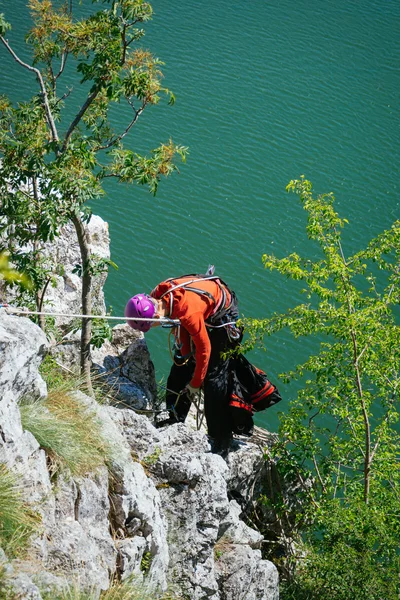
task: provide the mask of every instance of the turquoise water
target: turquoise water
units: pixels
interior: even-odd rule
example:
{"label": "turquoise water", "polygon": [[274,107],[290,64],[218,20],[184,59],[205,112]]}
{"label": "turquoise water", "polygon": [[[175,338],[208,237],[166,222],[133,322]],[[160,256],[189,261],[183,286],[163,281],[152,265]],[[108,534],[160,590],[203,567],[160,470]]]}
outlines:
{"label": "turquoise water", "polygon": [[[136,151],[145,152],[170,138],[190,148],[188,160],[170,180],[162,181],[155,199],[145,189],[111,184],[107,189],[108,195],[92,206],[110,225],[112,257],[120,269],[110,273],[106,288],[106,300],[118,316],[131,294],[149,290],[162,279],[187,272],[203,271],[211,263],[216,265],[217,272],[232,285],[239,297],[241,310],[246,316],[265,317],[301,302],[300,287],[262,269],[261,254],[273,252],[281,257],[293,251],[313,257],[317,249],[308,243],[304,230],[305,214],[294,195],[284,192],[288,181],[303,174],[313,182],[317,192],[335,192],[339,212],[351,222],[344,234],[345,253],[356,251],[400,216],[399,203],[400,3],[392,1],[314,0],[192,1],[155,0],[153,20],[148,26],[144,45],[165,61],[165,85],[176,93],[176,106],[168,107],[165,102],[145,112],[128,142]],[[294,366],[315,348],[315,340],[296,340],[285,333],[267,340],[267,352],[255,351],[250,358],[276,381],[279,373]],[[33,88],[33,80],[14,65],[1,48],[1,88],[17,99]],[[167,374],[169,363],[166,331],[153,330],[147,336],[159,379]],[[10,39],[28,26],[23,0],[0,2],[0,12],[5,12],[17,30]],[[278,410],[284,410],[295,390],[279,384],[285,401],[258,417],[258,423],[276,430]],[[84,0],[82,10],[87,11],[91,3]]]}

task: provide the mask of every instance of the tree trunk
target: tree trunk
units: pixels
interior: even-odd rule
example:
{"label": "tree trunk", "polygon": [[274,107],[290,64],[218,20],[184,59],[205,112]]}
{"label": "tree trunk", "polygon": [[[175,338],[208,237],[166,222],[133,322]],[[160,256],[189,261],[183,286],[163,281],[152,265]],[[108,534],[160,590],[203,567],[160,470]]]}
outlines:
{"label": "tree trunk", "polygon": [[[47,288],[47,283],[43,290],[38,290],[35,292],[35,296],[36,310],[41,313],[43,305],[45,293]],[[39,243],[37,239],[35,239],[33,245],[33,252],[34,268],[37,269],[39,250]],[[44,315],[38,315],[38,324],[44,333],[46,329],[46,320]],[[36,188],[34,184],[34,193],[35,199],[37,199],[37,195],[35,192]]]}
{"label": "tree trunk", "polygon": [[[74,213],[72,220],[76,231],[79,244],[82,264],[82,292],[81,301],[83,314],[87,315],[91,314],[92,308],[92,295],[91,291],[92,281],[92,276],[90,272],[90,236],[84,224],[79,216]],[[90,318],[82,318],[81,338],[80,359],[80,368],[86,384],[88,394],[94,396],[91,380],[91,364],[90,346],[92,323]]]}
{"label": "tree trunk", "polygon": [[[37,292],[35,296],[36,306],[36,308],[38,312],[42,312],[43,303],[44,297],[44,293],[42,292]],[[41,329],[45,332],[46,328],[46,320],[44,315],[38,315],[38,324]]]}

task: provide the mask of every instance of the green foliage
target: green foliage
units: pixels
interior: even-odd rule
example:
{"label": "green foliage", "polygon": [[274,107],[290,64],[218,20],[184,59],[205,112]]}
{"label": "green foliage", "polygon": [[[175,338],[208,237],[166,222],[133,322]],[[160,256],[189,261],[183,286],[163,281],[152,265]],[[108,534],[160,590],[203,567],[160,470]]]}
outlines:
{"label": "green foliage", "polygon": [[323,598],[338,600],[397,600],[400,592],[400,557],[398,552],[399,528],[398,514],[391,513],[392,507],[387,507],[387,512],[376,506],[367,505],[363,502],[351,501],[343,504],[336,500],[326,501],[323,510],[318,512],[316,524],[317,529],[307,535],[306,555],[298,560],[296,575],[292,581],[285,583],[281,592],[282,600],[319,600]]}
{"label": "green foliage", "polygon": [[7,469],[4,464],[0,464],[0,545],[9,557],[14,557],[19,555],[26,549],[29,539],[35,531],[37,531],[40,523],[40,519],[38,515],[34,513],[22,499],[21,494],[21,489],[16,476]]}
{"label": "green foliage", "polygon": [[112,459],[112,448],[104,438],[102,434],[101,425],[94,411],[80,401],[70,392],[60,389],[54,389],[44,400],[40,400],[30,403],[25,402],[20,406],[21,418],[23,427],[34,435],[41,447],[45,449],[52,461],[54,471],[67,466],[72,475],[83,475],[94,470]]}
{"label": "green foliage", "polygon": [[87,264],[86,262],[85,268],[80,264],[76,264],[72,272],[77,274],[80,278],[84,273],[88,273],[92,276],[94,276],[107,272],[109,267],[111,266],[117,270],[118,270],[118,266],[112,260],[97,256],[92,254]]}
{"label": "green foliage", "polygon": [[[0,209],[4,218],[0,224],[0,232],[7,241],[10,256],[20,270],[29,274],[33,284],[30,300],[43,304],[43,297],[57,266],[55,261],[43,254],[43,244],[59,235],[63,225],[72,221],[77,231],[82,258],[77,268],[82,275],[87,293],[82,290],[82,307],[90,307],[90,279],[115,263],[91,256],[89,244],[80,231],[80,222],[90,218],[89,203],[104,194],[103,182],[111,177],[124,182],[147,185],[151,193],[155,194],[160,180],[176,170],[176,159],[185,161],[187,149],[170,141],[159,146],[146,158],[123,146],[130,131],[146,108],[158,103],[164,95],[172,105],[175,99],[173,93],[163,86],[162,62],[139,45],[145,33],[141,26],[152,17],[152,6],[142,0],[104,0],[85,18],[75,18],[75,4],[48,0],[30,0],[29,4],[33,25],[25,40],[32,51],[31,64],[18,59],[18,49],[13,49],[4,36],[10,26],[0,14],[0,42],[15,60],[16,68],[24,68],[38,87],[32,97],[14,106],[6,96],[0,97],[0,158],[2,162],[0,177]],[[124,104],[128,111],[126,122],[119,130],[114,127],[110,114],[116,104]],[[82,86],[69,87],[64,78],[67,59],[70,71],[74,68]],[[87,345],[90,338],[90,322],[84,324],[82,345]],[[79,98],[79,109],[70,117],[78,88],[84,99]]]}
{"label": "green foliage", "polygon": [[143,553],[143,554],[140,566],[140,569],[145,576],[149,573],[151,567],[153,556],[151,552],[147,551]]}
{"label": "green foliage", "polygon": [[98,319],[93,319],[92,324],[92,330],[91,345],[99,349],[104,343],[107,340],[112,341],[112,332],[111,328],[108,323],[105,319],[100,318]]}
{"label": "green foliage", "polygon": [[3,36],[11,29],[11,25],[7,22],[6,22],[4,17],[4,13],[0,13],[0,35]]}
{"label": "green foliage", "polygon": [[13,284],[15,283],[26,289],[32,288],[32,283],[29,277],[24,273],[19,272],[10,265],[9,257],[7,253],[3,252],[0,255],[0,281],[2,280],[9,284]]}
{"label": "green foliage", "polygon": [[[304,588],[304,596],[297,587],[292,598],[390,598],[395,593],[382,575],[384,568],[399,576],[398,547],[398,530],[389,514],[400,515],[399,394],[400,376],[399,329],[394,312],[400,300],[400,220],[374,239],[362,250],[347,258],[342,247],[341,232],[347,221],[339,217],[333,208],[334,198],[331,193],[313,197],[311,183],[303,178],[290,182],[287,189],[299,195],[308,216],[307,231],[309,239],[318,244],[319,259],[311,259],[292,254],[285,258],[263,255],[264,266],[302,283],[307,302],[264,321],[250,321],[249,348],[266,336],[287,327],[296,338],[313,335],[320,344],[319,352],[282,377],[284,381],[299,380],[301,387],[296,399],[292,400],[288,411],[281,416],[280,441],[274,450],[283,479],[298,478],[302,488],[303,514],[291,521],[292,535],[308,533],[305,559],[295,582]],[[275,508],[282,522],[288,517],[288,509],[282,498],[277,498]],[[347,592],[334,591],[335,578],[337,587],[342,586]],[[353,595],[346,594],[353,584],[355,590]],[[359,573],[355,567],[360,560]],[[377,587],[373,595],[370,588]]]}

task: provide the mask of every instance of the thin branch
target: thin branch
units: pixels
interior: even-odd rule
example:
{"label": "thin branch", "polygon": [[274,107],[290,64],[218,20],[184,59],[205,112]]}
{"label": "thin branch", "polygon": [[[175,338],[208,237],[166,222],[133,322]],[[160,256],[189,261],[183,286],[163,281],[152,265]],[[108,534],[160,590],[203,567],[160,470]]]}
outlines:
{"label": "thin branch", "polygon": [[69,89],[68,91],[64,93],[62,97],[61,97],[57,100],[57,104],[58,104],[63,101],[67,98],[68,98],[71,93],[72,93],[72,89]]}
{"label": "thin branch", "polygon": [[35,73],[38,79],[42,94],[43,99],[43,103],[45,108],[47,120],[51,131],[52,137],[54,142],[59,142],[58,134],[52,113],[50,108],[49,101],[45,84],[40,70],[22,61],[17,55],[11,47],[6,39],[2,36],[0,36],[0,39],[3,43],[16,62],[28,70]]}
{"label": "thin branch", "polygon": [[316,413],[315,413],[309,418],[308,425],[310,426],[312,421],[320,414],[320,409],[318,409]]}
{"label": "thin branch", "polygon": [[[353,363],[355,371],[356,385],[361,405],[361,409],[364,421],[365,435],[364,471],[364,499],[365,503],[368,503],[370,484],[371,449],[371,430],[362,387],[361,376],[358,361],[364,351],[358,356],[358,351],[356,333],[352,327],[351,336],[353,348]],[[349,297],[347,295],[347,287],[350,282],[342,273],[341,277],[346,289],[346,293],[348,309],[350,314],[354,313],[355,309],[351,306]],[[337,242],[344,266],[347,267],[347,265],[342,248],[340,240],[338,238]],[[336,228],[334,228],[335,233],[337,234]]]}
{"label": "thin branch", "polygon": [[57,74],[56,76],[55,74],[55,81],[60,77],[63,72],[65,68],[67,59],[69,54],[68,51],[66,51],[62,53],[61,59],[60,68]]}
{"label": "thin branch", "polygon": [[127,25],[124,21],[122,32],[121,31],[122,45],[123,49],[122,50],[121,65],[124,65],[126,60],[126,54],[128,47],[126,41],[126,37]]}
{"label": "thin branch", "polygon": [[[358,366],[360,360],[362,356],[368,347],[368,343],[363,349],[356,359],[355,364]],[[369,339],[371,339],[372,336],[371,335]]]}
{"label": "thin branch", "polygon": [[326,493],[326,488],[324,483],[323,482],[318,466],[315,455],[313,454],[312,460],[313,460],[314,467],[319,481],[321,486],[324,493]]}
{"label": "thin branch", "polygon": [[132,107],[135,112],[135,115],[126,128],[121,134],[115,137],[107,144],[103,146],[99,146],[97,149],[98,151],[107,149],[114,145],[123,139],[134,125],[146,106],[147,102],[143,103],[141,108],[136,111],[135,110],[130,100],[127,100]]}
{"label": "thin branch", "polygon": [[[351,418],[347,416],[347,420],[352,430],[354,438],[357,439],[357,435],[354,429],[354,427],[350,419]],[[357,444],[362,455],[365,460],[365,452],[361,445]]]}
{"label": "thin branch", "polygon": [[90,106],[97,96],[100,90],[98,87],[92,94],[90,94],[73,120],[66,134],[61,151],[61,153],[65,152],[67,146],[70,138],[75,129]]}
{"label": "thin branch", "polygon": [[337,470],[335,484],[334,486],[333,497],[336,498],[337,489],[339,481],[340,474],[341,462],[339,461],[337,466]]}
{"label": "thin branch", "polygon": [[51,277],[48,277],[44,286],[40,294],[39,304],[38,308],[39,312],[41,312],[43,307],[43,304],[45,296],[47,289],[48,286],[51,281]]}

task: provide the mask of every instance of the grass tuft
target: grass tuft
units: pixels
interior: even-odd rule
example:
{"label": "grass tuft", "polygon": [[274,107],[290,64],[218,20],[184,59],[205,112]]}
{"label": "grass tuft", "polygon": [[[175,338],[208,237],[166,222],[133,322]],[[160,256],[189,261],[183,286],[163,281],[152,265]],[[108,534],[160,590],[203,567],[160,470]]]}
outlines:
{"label": "grass tuft", "polygon": [[[78,390],[90,396],[88,391],[85,377],[80,374],[74,372],[66,367],[61,365],[54,357],[48,354],[43,360],[39,369],[40,373],[45,381],[49,392],[63,391],[68,392]],[[94,393],[94,397],[98,404],[102,405],[106,405],[115,403],[117,394],[117,386],[113,389],[104,381],[104,376],[113,372],[99,374],[94,371],[91,375],[92,388]]]}
{"label": "grass tuft", "polygon": [[34,435],[41,447],[45,449],[53,464],[54,471],[64,467],[68,468],[72,475],[78,476],[92,472],[105,463],[111,458],[111,448],[102,435],[101,424],[94,411],[74,397],[71,393],[62,389],[53,389],[46,398],[30,403],[23,402],[20,407],[21,417],[23,427]]}
{"label": "grass tuft", "polygon": [[[153,591],[149,591],[143,583],[138,581],[132,576],[123,582],[115,581],[108,590],[101,593],[100,600],[183,600],[182,596],[167,592],[161,593],[156,593]],[[96,600],[99,596],[94,592],[81,590],[78,584],[73,584],[57,592],[53,592],[49,594],[42,594],[43,600]]]}
{"label": "grass tuft", "polygon": [[8,557],[15,557],[20,555],[26,547],[30,537],[38,528],[40,521],[40,517],[23,501],[16,476],[8,470],[4,464],[0,464],[0,545]]}

